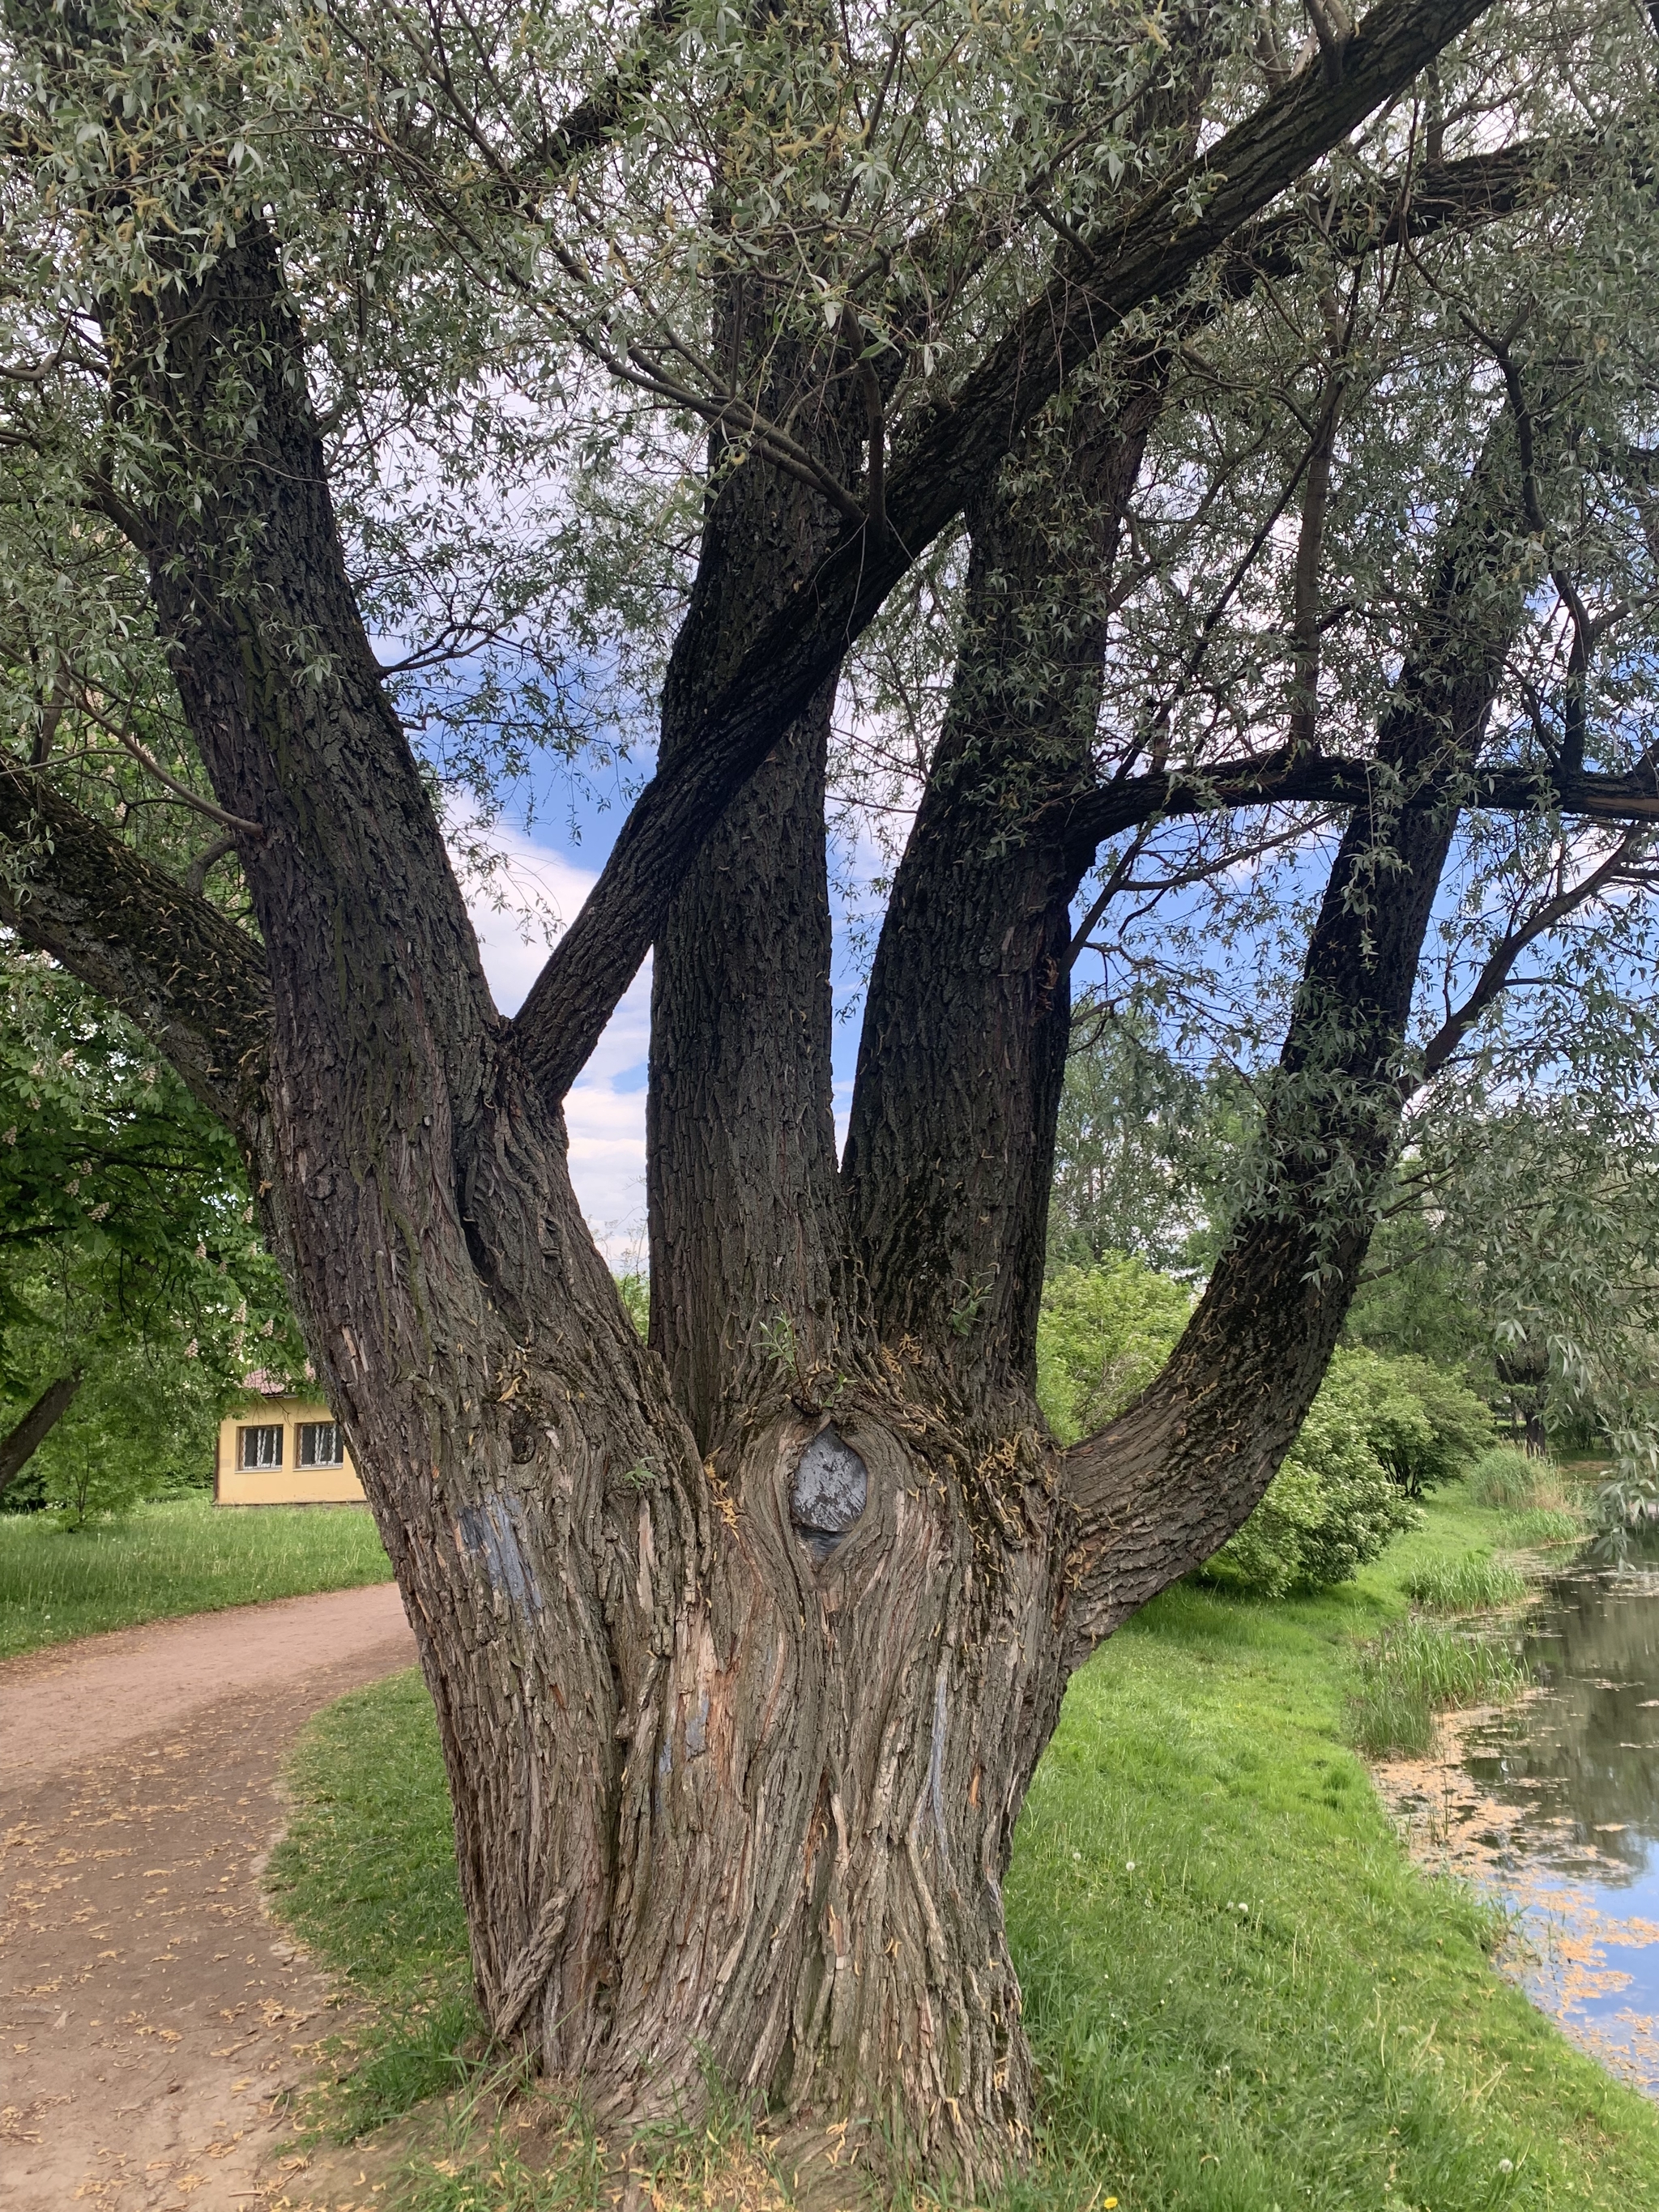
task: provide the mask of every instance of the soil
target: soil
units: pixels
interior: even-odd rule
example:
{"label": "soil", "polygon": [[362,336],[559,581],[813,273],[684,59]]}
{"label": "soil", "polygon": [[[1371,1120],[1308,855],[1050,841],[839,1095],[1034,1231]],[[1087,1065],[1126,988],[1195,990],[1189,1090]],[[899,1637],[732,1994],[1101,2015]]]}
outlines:
{"label": "soil", "polygon": [[393,1584],[222,1611],[107,1634],[0,1664],[0,2212],[65,2212],[74,2205],[242,2212],[269,2200],[286,2098],[308,2070],[307,2051],[332,2023],[329,1985],[265,1913],[260,1877],[284,1817],[278,1772],[285,1752],[308,1715],[335,1697],[413,1662],[416,1649]]}

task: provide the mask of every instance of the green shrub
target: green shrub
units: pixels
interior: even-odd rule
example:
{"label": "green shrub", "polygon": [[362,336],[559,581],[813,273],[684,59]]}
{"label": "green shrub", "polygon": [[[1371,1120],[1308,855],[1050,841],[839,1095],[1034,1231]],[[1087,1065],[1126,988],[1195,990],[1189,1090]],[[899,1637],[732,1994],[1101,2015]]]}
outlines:
{"label": "green shrub", "polygon": [[1115,1255],[1091,1267],[1066,1267],[1056,1271],[1046,1284],[1037,1328],[1038,1402],[1057,1440],[1068,1445],[1099,1426],[1146,1388],[1158,1373],[1185,1326],[1194,1303],[1188,1289],[1129,1255]]}
{"label": "green shrub", "polygon": [[1334,1353],[1320,1395],[1328,1403],[1339,1404],[1352,1416],[1389,1475],[1413,1497],[1453,1478],[1492,1440],[1492,1419],[1489,1408],[1449,1372],[1416,1355],[1388,1358],[1367,1350],[1344,1346]]}
{"label": "green shrub", "polygon": [[1402,1587],[1408,1598],[1435,1613],[1456,1614],[1494,1610],[1516,1603],[1526,1595],[1528,1585],[1526,1576],[1512,1564],[1494,1559],[1490,1553],[1472,1553],[1455,1559],[1435,1558],[1413,1569],[1404,1577]]}
{"label": "green shrub", "polygon": [[1467,1481],[1468,1494],[1475,1503],[1514,1512],[1540,1508],[1559,1510],[1565,1502],[1559,1475],[1550,1462],[1529,1455],[1512,1446],[1500,1445],[1484,1452],[1468,1470]]}
{"label": "green shrub", "polygon": [[1372,1449],[1352,1403],[1342,1395],[1321,1390],[1286,1460],[1251,1516],[1217,1555],[1215,1565],[1250,1589],[1269,1597],[1344,1582],[1379,1553],[1395,1534],[1419,1525],[1421,1517]]}
{"label": "green shrub", "polygon": [[1352,1702],[1352,1732],[1357,1747],[1370,1757],[1422,1757],[1433,1749],[1435,1715],[1439,1711],[1500,1701],[1518,1694],[1527,1685],[1527,1674],[1513,1653],[1500,1644],[1452,1631],[1439,1623],[1413,1618],[1362,1649],[1358,1661],[1358,1685]]}

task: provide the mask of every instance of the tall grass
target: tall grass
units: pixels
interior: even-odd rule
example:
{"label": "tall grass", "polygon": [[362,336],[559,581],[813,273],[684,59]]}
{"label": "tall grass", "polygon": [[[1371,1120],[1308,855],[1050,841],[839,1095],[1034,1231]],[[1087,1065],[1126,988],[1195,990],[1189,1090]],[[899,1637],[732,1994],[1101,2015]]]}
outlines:
{"label": "tall grass", "polygon": [[1477,1504],[1512,1512],[1540,1508],[1559,1511],[1570,1502],[1559,1472],[1553,1462],[1528,1455],[1511,1446],[1497,1446],[1481,1455],[1470,1467],[1465,1478],[1466,1493]]}
{"label": "tall grass", "polygon": [[204,1497],[141,1505],[122,1522],[74,1531],[46,1514],[0,1515],[0,1657],[91,1632],[248,1602],[382,1582],[390,1577],[390,1566],[368,1510],[357,1507],[216,1510]]}
{"label": "tall grass", "polygon": [[1452,1630],[1436,1621],[1411,1618],[1360,1650],[1358,1686],[1352,1701],[1352,1735],[1358,1748],[1369,1757],[1422,1757],[1433,1748],[1437,1712],[1504,1700],[1524,1690],[1528,1676],[1515,1655],[1501,1643]]}
{"label": "tall grass", "polygon": [[1589,1532],[1589,1522],[1584,1512],[1572,1506],[1554,1507],[1537,1506],[1514,1514],[1504,1522],[1500,1533],[1503,1542],[1518,1548],[1547,1548],[1583,1542]]}
{"label": "tall grass", "polygon": [[1455,1615],[1493,1611],[1518,1603],[1527,1594],[1528,1584],[1525,1574],[1511,1563],[1498,1560],[1487,1553],[1471,1553],[1455,1557],[1430,1559],[1406,1573],[1401,1586],[1409,1599],[1434,1613]]}

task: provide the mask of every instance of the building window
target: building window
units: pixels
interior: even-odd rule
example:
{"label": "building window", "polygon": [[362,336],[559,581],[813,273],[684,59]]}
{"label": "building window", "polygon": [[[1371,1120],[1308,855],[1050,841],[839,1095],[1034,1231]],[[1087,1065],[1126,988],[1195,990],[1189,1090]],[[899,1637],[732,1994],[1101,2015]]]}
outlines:
{"label": "building window", "polygon": [[297,1465],[301,1468],[337,1467],[343,1464],[344,1455],[343,1443],[338,1425],[331,1421],[298,1424]]}
{"label": "building window", "polygon": [[241,1469],[281,1468],[283,1462],[283,1429],[280,1424],[239,1427],[237,1465]]}

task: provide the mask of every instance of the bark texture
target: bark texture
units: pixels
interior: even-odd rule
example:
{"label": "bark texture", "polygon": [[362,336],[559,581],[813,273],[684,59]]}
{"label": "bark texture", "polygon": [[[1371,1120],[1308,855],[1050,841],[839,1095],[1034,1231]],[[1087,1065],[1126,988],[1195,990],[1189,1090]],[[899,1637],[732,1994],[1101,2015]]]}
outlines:
{"label": "bark texture", "polygon": [[[1160,380],[1071,433],[1064,509],[1032,444],[1002,468],[1052,395],[1130,312],[1184,283],[1203,258],[1479,13],[1483,0],[1387,0],[1346,46],[1340,85],[1309,70],[1068,265],[877,478],[857,333],[774,358],[762,300],[736,285],[720,302],[720,343],[766,357],[799,434],[867,499],[860,526],[761,464],[718,449],[698,584],[666,690],[660,771],[516,1024],[498,1018],[418,766],[386,697],[349,585],[276,242],[252,222],[210,269],[108,312],[127,451],[157,457],[131,492],[183,709],[221,807],[235,817],[258,944],[147,871],[21,769],[0,775],[0,835],[32,858],[5,915],[133,1015],[242,1137],[311,1341],[403,1589],[440,1720],[477,1986],[489,2019],[620,2124],[700,2107],[709,2075],[873,2158],[880,2147],[988,2186],[1026,2151],[1034,2094],[1000,1900],[1015,1818],[1072,1666],[1101,1634],[1238,1525],[1293,1436],[1340,1323],[1401,1106],[1396,1059],[1425,921],[1518,601],[1492,586],[1502,452],[1478,471],[1378,744],[1386,774],[1307,756],[1233,763],[1234,784],[1183,793],[1159,775],[1092,787],[1106,573]],[[1217,787],[1357,798],[1307,963],[1261,1186],[1165,1377],[1101,1438],[1061,1463],[1036,1423],[1031,1381],[1044,1207],[1066,1037],[1069,899],[1107,825],[1215,799]],[[883,933],[844,1173],[831,1119],[823,757],[837,660],[910,559],[966,505],[973,524],[968,620],[943,748]],[[639,1343],[574,1204],[559,1100],[649,945],[657,945],[650,1120],[653,1344]]]}
{"label": "bark texture", "polygon": [[[835,1373],[852,1286],[837,1175],[831,1071],[831,927],[824,830],[826,757],[836,678],[832,671],[793,719],[702,846],[658,936],[654,956],[647,1141],[653,1340],[703,1449],[764,1410],[776,1410],[806,1376]],[[692,599],[672,655],[665,696],[659,760],[668,774],[696,755],[705,710],[768,618],[799,591],[836,535],[840,519],[823,497],[755,457],[726,476],[707,519]],[[763,362],[766,412],[795,421],[797,441],[839,481],[857,477],[865,411],[854,350],[832,342],[811,351],[780,343],[762,288],[753,278],[727,287],[719,333],[738,381]],[[717,437],[710,471],[719,483],[731,455]]]}
{"label": "bark texture", "polygon": [[1144,364],[1130,396],[1115,407],[1082,406],[1064,429],[1030,441],[973,509],[961,648],[938,757],[898,873],[872,976],[844,1166],[849,1209],[884,1339],[921,1345],[960,1397],[983,1405],[1030,1404],[1054,1133],[1070,1030],[1071,902],[1093,849],[1066,837],[1066,803],[1088,786],[1101,695],[1109,580],[1120,519],[1163,396],[1164,362]]}

